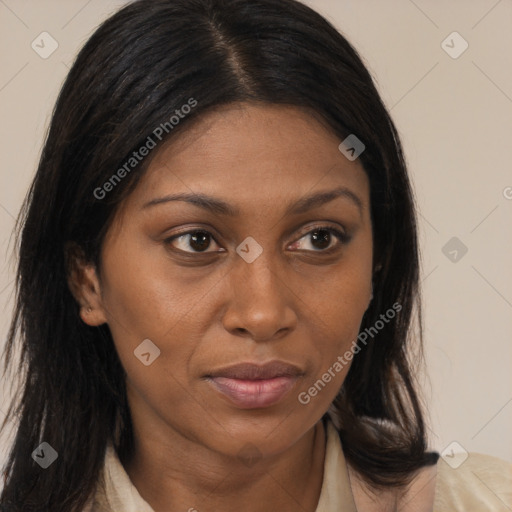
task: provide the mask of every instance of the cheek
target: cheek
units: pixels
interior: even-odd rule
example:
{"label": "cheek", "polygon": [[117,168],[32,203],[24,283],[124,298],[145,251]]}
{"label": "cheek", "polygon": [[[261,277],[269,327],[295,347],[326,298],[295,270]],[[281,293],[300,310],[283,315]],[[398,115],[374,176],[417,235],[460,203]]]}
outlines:
{"label": "cheek", "polygon": [[329,273],[324,282],[323,290],[318,288],[313,300],[317,305],[316,309],[318,313],[319,325],[324,325],[324,329],[330,334],[331,341],[330,346],[339,350],[356,337],[364,314],[369,305],[371,292],[371,268],[372,262],[370,253],[368,257],[368,251],[353,251]]}
{"label": "cheek", "polygon": [[104,256],[105,276],[103,294],[106,311],[110,326],[119,332],[120,338],[141,341],[146,338],[162,339],[179,324],[181,320],[191,311],[200,297],[196,288],[190,282],[186,282],[179,267],[171,265],[162,248],[148,245],[148,240],[138,240],[136,235],[131,236],[127,235],[117,241]]}
{"label": "cheek", "polygon": [[368,301],[368,295],[364,286],[356,286],[352,287],[348,281],[344,280],[342,289],[336,289],[336,280],[332,284],[335,291],[328,295],[321,315],[317,323],[317,331],[315,347],[318,358],[318,364],[315,372],[317,377],[327,371],[343,356],[343,369],[336,365],[336,383],[340,386],[347,373],[352,360],[351,354],[346,353],[352,351],[359,332],[361,323]]}
{"label": "cheek", "polygon": [[311,402],[312,408],[325,410],[335,397],[344,381],[354,358],[359,351],[355,346],[363,316],[369,304],[371,289],[371,250],[366,246],[358,247],[360,251],[347,252],[347,257],[329,273],[329,278],[325,280],[323,288],[315,288],[316,292],[310,295],[310,303],[316,319],[312,319],[311,324],[315,326],[312,335],[312,376],[301,388],[302,393],[299,397],[299,402],[305,405]]}
{"label": "cheek", "polygon": [[103,298],[109,327],[120,359],[132,387],[148,401],[171,401],[176,406],[183,398],[183,390],[189,385],[187,371],[196,346],[192,329],[194,321],[193,308],[200,298],[195,296],[198,292],[194,287],[180,284],[180,278],[164,258],[160,262],[152,261],[148,251],[139,250],[135,244],[120,243],[114,249],[105,254],[103,261],[104,275]]}

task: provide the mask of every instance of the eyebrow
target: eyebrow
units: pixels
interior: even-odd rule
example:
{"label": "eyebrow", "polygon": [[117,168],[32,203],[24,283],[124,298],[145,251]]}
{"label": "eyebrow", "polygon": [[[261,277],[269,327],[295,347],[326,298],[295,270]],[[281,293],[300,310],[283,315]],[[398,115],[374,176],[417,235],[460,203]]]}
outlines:
{"label": "eyebrow", "polygon": [[[240,215],[240,210],[232,205],[220,199],[200,193],[179,193],[167,195],[163,197],[153,199],[142,206],[143,209],[174,201],[183,201],[194,205],[215,214],[235,217]],[[363,204],[360,198],[356,194],[346,187],[339,187],[332,190],[322,191],[302,198],[287,207],[284,215],[297,215],[308,211],[339,198],[345,198],[350,200],[359,210],[361,217],[363,212]]]}

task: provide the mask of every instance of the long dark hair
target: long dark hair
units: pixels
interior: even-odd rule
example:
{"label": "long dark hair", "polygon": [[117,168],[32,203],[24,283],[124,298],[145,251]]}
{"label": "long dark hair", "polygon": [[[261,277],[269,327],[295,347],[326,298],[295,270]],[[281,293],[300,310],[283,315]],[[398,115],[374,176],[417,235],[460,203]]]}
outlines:
{"label": "long dark hair", "polygon": [[[419,261],[413,196],[397,131],[380,98],[371,77],[355,50],[325,18],[295,0],[141,0],[128,4],[99,27],[79,53],[60,92],[36,174],[18,218],[16,244],[19,251],[15,310],[4,355],[5,369],[21,374],[20,388],[6,418],[20,421],[5,469],[5,484],[0,503],[21,510],[80,511],[91,495],[102,467],[107,441],[112,441],[121,457],[131,450],[133,437],[125,387],[125,373],[116,352],[108,326],[91,327],[82,322],[67,280],[76,257],[100,267],[101,244],[120,203],[136,186],[151,158],[143,160],[103,197],[97,192],[165,121],[167,140],[216,107],[242,101],[289,105],[308,109],[324,121],[341,140],[353,133],[367,146],[359,158],[370,180],[375,267],[373,301],[364,316],[361,329],[371,328],[397,302],[402,311],[360,349],[332,408],[347,461],[374,487],[405,485],[417,468],[437,462],[437,454],[427,453],[426,431],[412,370],[412,347],[421,347],[422,326],[419,293]],[[44,441],[58,451],[58,462],[43,470],[30,455]],[[192,99],[197,104],[171,128],[171,115]],[[411,335],[415,317],[419,320],[418,336]],[[15,363],[15,350],[20,342],[20,359]]]}

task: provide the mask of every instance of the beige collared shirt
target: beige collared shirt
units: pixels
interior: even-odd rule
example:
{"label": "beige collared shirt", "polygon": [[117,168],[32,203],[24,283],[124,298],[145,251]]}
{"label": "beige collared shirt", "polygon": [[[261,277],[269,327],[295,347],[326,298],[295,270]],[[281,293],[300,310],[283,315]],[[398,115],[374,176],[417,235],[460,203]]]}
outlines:
{"label": "beige collared shirt", "polygon": [[[327,425],[327,439],[323,481],[318,504],[315,512],[383,512],[389,510],[395,512],[421,512],[425,511],[444,512],[499,512],[512,511],[512,464],[494,457],[473,453],[458,467],[452,467],[441,458],[438,463],[436,476],[436,468],[429,469],[402,501],[397,502],[389,499],[377,500],[370,499],[352,479],[352,486],[338,433],[330,420]],[[94,499],[83,512],[155,512],[152,508],[141,496],[129,478],[114,450],[113,445],[108,445],[104,465]]]}

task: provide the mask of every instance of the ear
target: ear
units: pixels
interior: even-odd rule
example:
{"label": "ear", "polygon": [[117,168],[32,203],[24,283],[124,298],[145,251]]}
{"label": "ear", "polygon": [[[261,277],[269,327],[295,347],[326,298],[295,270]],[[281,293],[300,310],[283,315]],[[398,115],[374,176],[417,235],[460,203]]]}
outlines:
{"label": "ear", "polygon": [[91,262],[87,262],[82,249],[75,243],[66,244],[65,254],[68,286],[70,290],[80,307],[80,317],[85,324],[92,326],[97,326],[107,323],[103,302],[100,282],[96,268]]}

